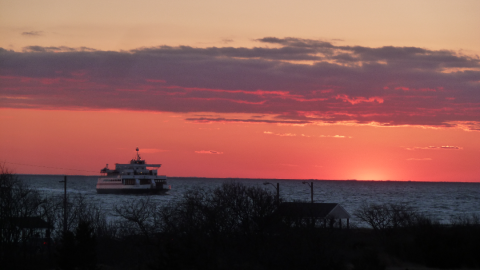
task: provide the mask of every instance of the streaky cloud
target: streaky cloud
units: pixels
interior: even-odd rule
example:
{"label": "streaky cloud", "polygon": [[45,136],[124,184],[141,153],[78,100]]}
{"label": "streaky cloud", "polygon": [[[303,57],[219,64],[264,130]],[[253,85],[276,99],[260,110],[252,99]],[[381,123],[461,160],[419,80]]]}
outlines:
{"label": "streaky cloud", "polygon": [[202,154],[223,154],[223,152],[216,151],[212,150],[202,150],[198,151],[195,151],[195,153]]}
{"label": "streaky cloud", "polygon": [[[315,137],[326,138],[346,138],[348,137],[341,135],[323,135],[315,136],[309,135],[301,134],[297,136],[309,138]],[[270,131],[264,131],[264,134],[279,136],[284,137],[296,137],[297,135],[298,134],[292,133],[274,133]],[[351,138],[350,135],[348,138]]]}
{"label": "streaky cloud", "polygon": [[231,122],[252,123],[257,123],[278,124],[304,124],[313,123],[309,121],[292,120],[288,121],[286,120],[284,121],[274,120],[260,119],[262,120],[256,119],[240,119],[218,118],[209,118],[202,117],[198,118],[187,118],[184,120],[203,123],[216,122]]}
{"label": "streaky cloud", "polygon": [[292,133],[275,133],[267,131],[264,131],[264,134],[275,135],[275,136],[288,137],[293,137],[297,136],[296,134]]}
{"label": "streaky cloud", "polygon": [[463,147],[455,146],[450,146],[446,145],[448,146],[437,146],[419,147],[407,147],[404,149],[409,150],[463,150]]}
{"label": "streaky cloud", "polygon": [[72,48],[73,47],[61,46],[57,47],[53,46],[46,47],[40,46],[26,46],[28,47],[24,47],[22,51],[25,53],[31,52],[36,53],[45,53],[74,52],[92,52],[96,51],[95,49],[86,47]]}
{"label": "streaky cloud", "polygon": [[41,36],[43,35],[43,31],[25,31],[27,32],[22,32],[21,35],[26,36]]}

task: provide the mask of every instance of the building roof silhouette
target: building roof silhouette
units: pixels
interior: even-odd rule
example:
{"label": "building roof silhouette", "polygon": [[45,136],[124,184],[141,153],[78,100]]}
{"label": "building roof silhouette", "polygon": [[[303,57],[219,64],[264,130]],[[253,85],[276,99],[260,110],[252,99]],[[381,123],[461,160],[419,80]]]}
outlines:
{"label": "building roof silhouette", "polygon": [[302,218],[332,219],[349,219],[351,216],[340,204],[336,203],[314,203],[292,202],[286,202],[279,205],[279,214],[283,216]]}

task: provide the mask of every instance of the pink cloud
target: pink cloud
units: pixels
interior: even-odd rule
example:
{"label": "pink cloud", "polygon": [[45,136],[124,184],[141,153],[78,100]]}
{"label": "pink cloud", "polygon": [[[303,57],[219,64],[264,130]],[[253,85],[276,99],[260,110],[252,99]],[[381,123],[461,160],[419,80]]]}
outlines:
{"label": "pink cloud", "polygon": [[202,154],[223,154],[223,152],[216,151],[210,150],[202,150],[198,151],[195,151],[195,153]]}
{"label": "pink cloud", "polygon": [[[329,138],[346,138],[346,136],[340,135],[324,135],[314,136],[302,134],[298,135],[302,137],[306,137],[310,138],[312,137]],[[297,136],[297,134],[291,133],[274,133],[270,131],[264,131],[264,134],[279,136],[286,137],[293,137]],[[351,138],[350,136],[349,138]]]}
{"label": "pink cloud", "polygon": [[379,97],[371,97],[367,99],[368,98],[362,97],[350,98],[346,95],[338,95],[337,94],[336,99],[340,99],[344,101],[344,102],[348,102],[352,104],[353,105],[364,102],[373,102],[382,103],[384,102],[383,98]]}
{"label": "pink cloud", "polygon": [[200,117],[196,118],[188,118],[185,120],[200,123],[211,123],[215,122],[226,123],[233,123],[237,122],[246,123],[257,123],[278,124],[295,125],[299,125],[308,123],[312,123],[310,121],[294,120],[279,120],[257,119],[239,119],[219,118]]}
{"label": "pink cloud", "polygon": [[340,135],[320,135],[320,137],[329,138],[346,138],[346,136]]}
{"label": "pink cloud", "polygon": [[275,133],[267,131],[264,131],[264,134],[274,135],[276,136],[289,137],[293,137],[298,135],[291,133]]}
{"label": "pink cloud", "polygon": [[448,146],[437,146],[419,147],[408,147],[404,149],[408,150],[463,150],[463,147],[455,146],[450,146],[446,145]]}

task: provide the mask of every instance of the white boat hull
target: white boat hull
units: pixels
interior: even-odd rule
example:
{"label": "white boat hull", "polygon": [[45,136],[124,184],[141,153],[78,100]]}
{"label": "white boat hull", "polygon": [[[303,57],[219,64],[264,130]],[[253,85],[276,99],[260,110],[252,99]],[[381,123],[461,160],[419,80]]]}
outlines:
{"label": "white boat hull", "polygon": [[165,194],[171,189],[157,189],[147,188],[149,189],[141,188],[137,189],[133,188],[124,188],[120,189],[116,188],[97,188],[97,193],[100,194]]}
{"label": "white boat hull", "polygon": [[[96,189],[98,194],[164,194],[170,191],[170,187],[165,184],[159,183],[154,184],[156,185],[150,184],[138,184],[128,185],[121,183],[124,182],[121,178],[100,178],[97,183]],[[154,178],[150,180],[155,180]]]}

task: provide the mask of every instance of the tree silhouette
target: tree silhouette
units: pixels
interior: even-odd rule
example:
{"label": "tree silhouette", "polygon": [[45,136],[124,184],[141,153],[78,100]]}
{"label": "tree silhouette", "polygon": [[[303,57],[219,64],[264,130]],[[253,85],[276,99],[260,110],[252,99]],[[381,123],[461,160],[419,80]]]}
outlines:
{"label": "tree silhouette", "polygon": [[95,269],[97,261],[96,252],[96,238],[92,227],[89,222],[84,221],[80,221],[76,229],[75,234],[73,232],[67,231],[63,233],[62,238],[61,245],[58,250],[58,263],[60,268],[65,270],[76,269]]}
{"label": "tree silhouette", "polygon": [[57,256],[58,254],[58,264],[60,268],[61,269],[65,270],[69,270],[74,269],[76,265],[75,255],[76,253],[75,236],[72,231],[67,231],[62,234],[61,243],[60,247],[59,245]]}

